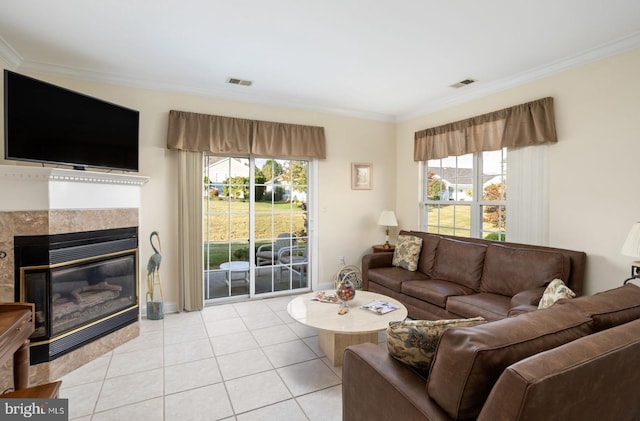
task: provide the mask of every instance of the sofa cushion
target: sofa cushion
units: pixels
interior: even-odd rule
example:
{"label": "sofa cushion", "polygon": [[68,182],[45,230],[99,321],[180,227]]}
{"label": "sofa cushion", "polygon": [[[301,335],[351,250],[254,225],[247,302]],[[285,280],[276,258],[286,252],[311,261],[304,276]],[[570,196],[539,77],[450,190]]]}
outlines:
{"label": "sofa cushion", "polygon": [[373,283],[381,285],[389,289],[397,292],[401,292],[401,286],[403,282],[411,280],[425,280],[429,279],[428,276],[419,272],[411,272],[398,267],[379,267],[381,268],[370,269],[368,272],[368,280],[369,284]]}
{"label": "sofa cushion", "polygon": [[396,359],[410,366],[426,379],[428,375],[429,370],[439,340],[443,332],[450,327],[460,327],[473,326],[487,322],[482,318],[466,319],[438,320],[435,321],[427,320],[414,320],[396,321],[390,322],[386,331],[387,337],[387,347],[390,354]]}
{"label": "sofa cushion", "polygon": [[557,278],[566,281],[569,275],[570,265],[570,258],[562,253],[549,251],[512,247],[492,244],[487,249],[480,286],[480,291],[512,296],[524,290],[540,287]]}
{"label": "sofa cushion", "polygon": [[602,292],[589,296],[578,297],[571,300],[561,300],[552,307],[565,307],[582,312],[590,317],[593,321],[594,330],[599,331],[623,324],[636,319],[640,318],[640,287],[630,283],[620,287]]}
{"label": "sofa cushion", "polygon": [[413,280],[403,282],[401,286],[401,292],[406,295],[437,305],[440,307],[445,308],[448,297],[452,296],[474,294],[473,290],[462,285],[447,281],[432,279],[430,280]]}
{"label": "sofa cushion", "polygon": [[511,308],[511,298],[502,295],[487,293],[475,293],[477,294],[454,296],[448,298],[446,306],[447,311],[465,317],[483,317],[490,321],[502,319],[508,315]]}
{"label": "sofa cushion", "polygon": [[431,276],[436,251],[440,238],[437,234],[433,234],[419,231],[410,231],[410,234],[419,237],[423,239],[422,247],[418,264],[418,271]]}
{"label": "sofa cushion", "polygon": [[569,299],[575,297],[575,293],[569,288],[565,285],[563,281],[558,279],[554,279],[546,288],[538,305],[538,309],[543,309],[549,307],[561,299]]}
{"label": "sofa cushion", "polygon": [[422,238],[410,235],[398,235],[392,261],[392,265],[398,267],[411,271],[416,271],[418,267],[418,262],[422,245]]}
{"label": "sofa cushion", "polygon": [[432,273],[433,278],[457,283],[477,291],[478,290],[487,246],[482,244],[478,244],[445,238],[441,238],[437,248]]}
{"label": "sofa cushion", "polygon": [[505,368],[516,362],[533,355],[556,347],[592,333],[591,319],[582,313],[560,306],[553,306],[547,309],[535,311],[469,328],[459,328],[446,330],[443,334],[437,348],[428,379],[427,389],[429,396],[437,402],[450,417],[456,420],[476,419],[480,411],[496,381]]}

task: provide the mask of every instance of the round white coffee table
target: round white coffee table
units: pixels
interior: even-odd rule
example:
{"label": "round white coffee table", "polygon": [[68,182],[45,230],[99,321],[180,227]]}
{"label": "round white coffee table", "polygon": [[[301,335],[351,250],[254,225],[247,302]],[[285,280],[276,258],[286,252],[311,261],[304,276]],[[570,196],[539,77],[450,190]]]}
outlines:
{"label": "round white coffee table", "polygon": [[[231,261],[229,262],[221,263],[219,268],[226,271],[226,282],[228,286],[230,282],[233,286],[233,281],[241,281],[247,283],[249,282],[249,271],[250,267],[249,262],[245,261]],[[240,273],[242,277],[238,279],[239,278],[234,278],[234,273]]]}
{"label": "round white coffee table", "polygon": [[[319,346],[333,364],[337,366],[342,364],[343,352],[347,346],[368,342],[378,343],[378,332],[386,329],[390,321],[404,320],[408,314],[405,306],[395,299],[376,293],[357,290],[354,299],[349,303],[350,307],[349,312],[343,315],[338,314],[339,304],[323,302],[312,300],[319,292],[314,292],[298,296],[290,302],[287,307],[288,314],[298,322],[318,329]],[[359,307],[375,300],[382,300],[397,305],[399,309],[380,315]],[[335,294],[335,290],[326,291],[327,294]]]}

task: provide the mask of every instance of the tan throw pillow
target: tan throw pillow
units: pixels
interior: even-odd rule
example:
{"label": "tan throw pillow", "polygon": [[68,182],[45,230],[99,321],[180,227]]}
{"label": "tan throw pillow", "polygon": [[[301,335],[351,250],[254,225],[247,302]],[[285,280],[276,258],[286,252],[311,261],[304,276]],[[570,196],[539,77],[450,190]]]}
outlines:
{"label": "tan throw pillow", "polygon": [[451,327],[459,327],[474,326],[486,322],[485,318],[479,317],[468,319],[438,320],[434,321],[426,320],[410,320],[390,322],[386,332],[387,334],[387,347],[391,356],[400,361],[410,366],[420,374],[426,378],[428,374],[436,349],[440,337],[445,330]]}
{"label": "tan throw pillow", "polygon": [[544,309],[549,307],[557,301],[561,299],[575,298],[575,293],[571,289],[566,286],[562,280],[558,279],[554,279],[546,288],[540,301],[537,309]]}
{"label": "tan throw pillow", "polygon": [[392,261],[392,266],[399,267],[412,271],[416,271],[418,266],[418,262],[423,241],[422,238],[410,235],[398,235]]}

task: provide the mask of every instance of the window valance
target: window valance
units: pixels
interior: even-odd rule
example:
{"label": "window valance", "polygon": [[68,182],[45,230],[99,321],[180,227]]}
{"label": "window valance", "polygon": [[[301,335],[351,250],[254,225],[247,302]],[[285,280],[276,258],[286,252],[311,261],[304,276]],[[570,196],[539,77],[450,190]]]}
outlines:
{"label": "window valance", "polygon": [[456,156],[483,151],[499,150],[504,147],[516,147],[534,145],[557,141],[553,103],[553,97],[547,97],[541,99],[463,120],[416,132],[414,142],[414,161],[421,161],[444,158],[448,156]]}
{"label": "window valance", "polygon": [[171,110],[169,114],[169,121],[167,139],[167,147],[171,149],[177,149],[196,152],[209,152],[228,155],[252,155],[270,157],[289,157],[326,158],[326,145],[323,127],[309,126],[252,120]]}

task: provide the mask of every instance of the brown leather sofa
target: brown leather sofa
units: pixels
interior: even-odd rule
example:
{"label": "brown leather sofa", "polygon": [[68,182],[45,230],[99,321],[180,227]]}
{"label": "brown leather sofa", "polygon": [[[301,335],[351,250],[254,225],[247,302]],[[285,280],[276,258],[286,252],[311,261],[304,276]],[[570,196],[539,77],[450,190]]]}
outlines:
{"label": "brown leather sofa", "polygon": [[395,298],[406,306],[410,317],[416,319],[432,320],[475,317],[480,316],[488,320],[495,320],[528,311],[535,310],[547,284],[555,278],[562,279],[577,295],[581,296],[587,255],[583,252],[556,248],[432,234],[418,231],[401,231],[400,235],[411,235],[423,238],[417,272],[392,266],[393,252],[367,254],[362,258],[362,273],[363,289]]}
{"label": "brown leather sofa", "polygon": [[591,296],[561,300],[547,309],[533,311],[472,327],[449,328],[442,334],[427,380],[403,363],[391,357],[383,344],[362,344],[349,347],[345,351],[343,369],[343,421],[374,420],[418,420],[539,421],[637,420],[640,415],[640,403],[637,393],[640,377],[640,287],[630,284]]}

